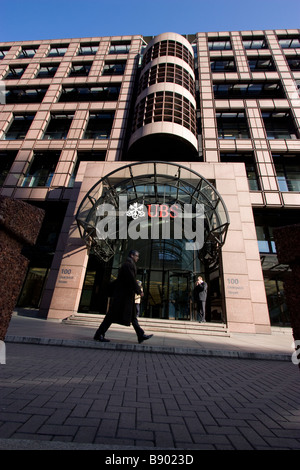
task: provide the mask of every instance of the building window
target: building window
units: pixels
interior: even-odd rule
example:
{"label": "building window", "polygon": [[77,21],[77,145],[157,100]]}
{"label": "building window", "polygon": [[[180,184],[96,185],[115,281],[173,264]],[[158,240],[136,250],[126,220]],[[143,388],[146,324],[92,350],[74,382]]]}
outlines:
{"label": "building window", "polygon": [[192,76],[182,67],[178,65],[172,64],[158,64],[146,70],[144,74],[140,77],[139,85],[138,94],[143,90],[152,85],[156,83],[160,83],[165,82],[175,83],[187,89],[195,97],[195,84]]}
{"label": "building window", "polygon": [[128,54],[130,50],[130,42],[126,41],[122,42],[112,42],[110,46],[109,53],[110,54]]}
{"label": "building window", "polygon": [[0,47],[0,60],[4,59],[7,53],[10,49],[11,48],[8,48]]}
{"label": "building window", "polygon": [[300,192],[300,155],[282,154],[273,154],[273,160],[276,172],[277,179],[280,191],[295,191]]}
{"label": "building window", "polygon": [[256,225],[256,233],[259,251],[261,253],[276,253],[276,248],[273,236],[273,227],[272,227],[265,225]]}
{"label": "building window", "polygon": [[96,162],[100,162],[105,161],[106,153],[106,151],[89,151],[87,152],[78,152],[77,155],[77,159],[75,164],[74,165],[72,173],[69,182],[68,187],[74,187],[75,180],[78,170],[79,166],[82,161]]}
{"label": "building window", "polygon": [[95,114],[90,114],[88,123],[84,135],[84,139],[109,139],[110,137],[113,122],[114,118],[114,113],[99,113]]}
{"label": "building window", "polygon": [[69,74],[70,77],[79,76],[88,76],[92,65],[92,62],[87,62],[83,63],[73,63]]}
{"label": "building window", "polygon": [[74,116],[73,114],[52,114],[50,121],[46,130],[43,137],[44,140],[62,139],[66,139]]}
{"label": "building window", "polygon": [[34,114],[30,114],[26,115],[14,115],[14,116],[13,120],[8,130],[5,134],[4,139],[7,140],[21,140],[25,138],[34,118]]}
{"label": "building window", "polygon": [[285,98],[284,92],[282,86],[280,82],[265,82],[261,83],[253,82],[242,83],[216,83],[213,85],[214,95],[216,99],[233,98],[252,98],[256,99],[273,98]]}
{"label": "building window", "polygon": [[59,102],[79,102],[102,101],[117,101],[119,95],[120,89],[120,85],[116,84],[112,86],[103,84],[102,86],[96,85],[97,86],[75,87],[63,87]]}
{"label": "building window", "polygon": [[152,93],[145,98],[140,100],[135,110],[133,121],[133,132],[144,125],[154,122],[164,121],[173,122],[181,125],[187,128],[196,136],[196,111],[192,103],[188,99],[177,93],[166,91],[162,91],[160,92]]}
{"label": "building window", "polygon": [[214,72],[220,72],[225,71],[234,72],[236,71],[236,67],[235,63],[234,58],[228,58],[226,59],[211,59],[210,65],[211,67],[211,71]]}
{"label": "building window", "polygon": [[48,57],[63,57],[65,54],[68,48],[68,46],[51,46],[50,50],[48,54]]}
{"label": "building window", "polygon": [[247,120],[244,112],[227,112],[225,111],[216,113],[217,122],[218,134],[219,139],[246,139],[250,138],[249,130]]}
{"label": "building window", "polygon": [[20,79],[23,74],[27,67],[28,66],[10,66],[9,70],[6,76],[5,75],[5,80],[16,79]]}
{"label": "building window", "polygon": [[3,185],[12,165],[16,157],[17,153],[18,152],[0,152],[0,187],[3,186]]}
{"label": "building window", "polygon": [[254,156],[252,153],[239,154],[237,153],[220,153],[220,162],[230,162],[235,163],[240,162],[245,164],[245,167],[250,191],[258,191],[261,189],[257,171],[257,168]]}
{"label": "building window", "polygon": [[21,183],[21,187],[50,187],[51,182],[59,159],[60,153],[54,152],[42,152],[40,153],[35,153]]}
{"label": "building window", "polygon": [[77,54],[79,56],[91,55],[95,55],[97,52],[99,44],[98,43],[96,44],[81,44]]}
{"label": "building window", "polygon": [[284,38],[280,38],[279,41],[280,46],[284,49],[291,49],[300,48],[300,37],[298,36],[291,36]]}
{"label": "building window", "polygon": [[287,58],[287,61],[289,66],[292,71],[300,71],[300,58],[298,57],[289,57],[291,58]]}
{"label": "building window", "polygon": [[262,115],[268,139],[297,139],[297,134],[295,126],[292,118],[289,111],[277,111],[271,112],[263,112]]}
{"label": "building window", "polygon": [[274,62],[272,58],[268,57],[262,58],[264,57],[260,57],[256,58],[249,58],[248,60],[249,66],[251,71],[275,71],[276,69]]}
{"label": "building window", "polygon": [[261,49],[267,49],[268,47],[267,43],[264,37],[253,37],[249,38],[244,38],[243,41],[244,48],[247,50],[252,49],[258,50]]}
{"label": "building window", "polygon": [[40,68],[37,75],[37,78],[51,78],[55,76],[55,72],[56,73],[59,66],[59,64],[41,64]]}
{"label": "building window", "polygon": [[115,62],[107,61],[106,60],[102,73],[102,75],[123,75],[125,71],[126,63],[126,61]]}
{"label": "building window", "polygon": [[232,49],[230,40],[229,38],[227,39],[220,39],[208,40],[208,46],[209,50],[230,50]]}
{"label": "building window", "polygon": [[142,68],[144,68],[146,64],[155,59],[159,57],[166,56],[172,56],[177,57],[183,60],[188,64],[189,64],[192,69],[194,68],[194,60],[193,56],[187,47],[180,43],[176,41],[168,40],[158,42],[148,49],[143,58],[142,63]]}
{"label": "building window", "polygon": [[47,91],[47,87],[29,88],[14,87],[16,88],[6,88],[6,103],[9,104],[32,103],[41,103]]}
{"label": "building window", "polygon": [[35,53],[36,53],[39,46],[29,46],[27,47],[23,47],[20,53],[18,58],[30,58],[34,57]]}

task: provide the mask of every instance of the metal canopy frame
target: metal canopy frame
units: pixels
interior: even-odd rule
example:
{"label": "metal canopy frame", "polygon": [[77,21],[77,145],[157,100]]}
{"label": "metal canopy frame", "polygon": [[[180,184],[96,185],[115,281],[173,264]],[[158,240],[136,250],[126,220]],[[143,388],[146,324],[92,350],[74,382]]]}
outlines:
{"label": "metal canopy frame", "polygon": [[159,161],[149,161],[129,164],[111,172],[99,180],[88,192],[81,203],[76,214],[76,219],[80,234],[90,252],[96,255],[101,260],[106,262],[115,255],[116,240],[99,240],[96,235],[96,214],[98,206],[105,203],[112,204],[118,212],[118,197],[126,194],[129,205],[135,202],[146,204],[178,204],[182,205],[187,204],[202,204],[204,208],[204,245],[198,253],[199,259],[211,265],[216,264],[221,247],[224,245],[230,221],[227,209],[222,198],[213,185],[206,179],[195,171],[176,163]]}

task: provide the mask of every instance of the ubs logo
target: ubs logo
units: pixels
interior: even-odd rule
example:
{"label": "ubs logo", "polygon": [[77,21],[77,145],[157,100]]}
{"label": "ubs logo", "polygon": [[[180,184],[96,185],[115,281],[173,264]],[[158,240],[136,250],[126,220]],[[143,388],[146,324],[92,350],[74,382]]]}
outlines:
{"label": "ubs logo", "polygon": [[174,205],[170,206],[166,204],[150,204],[146,207],[148,207],[148,216],[151,217],[168,218],[166,217],[174,218],[178,217],[179,212],[180,208],[177,204],[172,204]]}

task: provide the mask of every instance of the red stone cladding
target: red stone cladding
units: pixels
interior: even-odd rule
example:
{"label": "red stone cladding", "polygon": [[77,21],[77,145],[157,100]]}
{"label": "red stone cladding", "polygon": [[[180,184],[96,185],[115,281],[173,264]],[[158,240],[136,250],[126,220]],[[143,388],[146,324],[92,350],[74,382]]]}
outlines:
{"label": "red stone cladding", "polygon": [[11,199],[7,197],[0,196],[0,264],[1,268],[0,273],[0,340],[4,340],[9,324],[26,272],[29,261],[20,253],[24,245],[34,245],[38,236],[44,216],[44,211],[38,208],[21,201]]}

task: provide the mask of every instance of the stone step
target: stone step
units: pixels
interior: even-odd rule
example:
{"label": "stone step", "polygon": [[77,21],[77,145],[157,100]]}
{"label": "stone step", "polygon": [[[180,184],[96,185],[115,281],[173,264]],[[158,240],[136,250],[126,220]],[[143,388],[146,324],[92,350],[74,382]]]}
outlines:
{"label": "stone step", "polygon": [[[188,321],[148,318],[139,317],[139,322],[140,326],[148,331],[153,331],[177,334],[197,334],[202,335],[225,336],[230,336],[227,327],[224,323],[213,323],[209,322],[201,323],[193,321]],[[105,315],[89,314],[82,314],[78,313],[71,316],[64,320],[63,323],[71,325],[75,325],[93,327],[97,328],[97,327],[102,321]],[[113,325],[117,326],[119,325],[115,324]]]}

